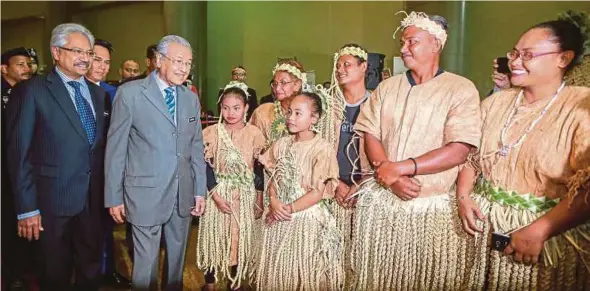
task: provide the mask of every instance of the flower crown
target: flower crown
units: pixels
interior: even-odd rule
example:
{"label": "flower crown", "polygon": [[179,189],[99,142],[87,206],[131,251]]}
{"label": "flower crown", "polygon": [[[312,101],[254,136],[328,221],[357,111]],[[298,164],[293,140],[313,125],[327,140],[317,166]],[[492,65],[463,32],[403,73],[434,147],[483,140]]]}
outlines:
{"label": "flower crown", "polygon": [[339,50],[339,51],[336,58],[338,58],[343,55],[350,55],[359,57],[366,61],[368,60],[368,53],[364,50],[358,47],[351,46],[347,46]]}
{"label": "flower crown", "polygon": [[301,71],[296,67],[290,64],[286,63],[281,63],[283,64],[278,64],[274,67],[273,71],[273,75],[274,75],[279,71],[284,71],[289,73],[293,75],[297,78],[303,83],[301,84],[306,84],[307,82],[306,73]]}
{"label": "flower crown", "polygon": [[245,69],[239,67],[235,67],[232,71],[233,72],[245,74],[247,73]]}
{"label": "flower crown", "polygon": [[248,87],[245,83],[238,81],[233,80],[223,88],[223,93],[219,96],[218,100],[218,104],[221,100],[221,97],[224,95],[225,91],[231,88],[236,88],[242,90],[249,99],[250,95],[248,92]]}
{"label": "flower crown", "polygon": [[408,15],[405,11],[400,11],[395,14],[403,13],[406,14],[406,18],[403,19],[393,35],[393,39],[395,39],[395,35],[400,29],[404,29],[410,26],[415,26],[426,31],[436,37],[441,43],[443,48],[445,44],[447,39],[447,33],[443,27],[439,24],[429,18],[428,14],[421,12],[412,12]]}

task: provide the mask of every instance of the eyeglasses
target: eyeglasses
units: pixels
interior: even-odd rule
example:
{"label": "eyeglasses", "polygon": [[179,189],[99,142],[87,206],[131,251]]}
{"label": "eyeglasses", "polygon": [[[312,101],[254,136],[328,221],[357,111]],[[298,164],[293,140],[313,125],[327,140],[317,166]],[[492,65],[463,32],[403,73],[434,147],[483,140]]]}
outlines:
{"label": "eyeglasses", "polygon": [[273,82],[270,84],[271,88],[275,89],[279,87],[280,85],[280,87],[284,87],[288,84],[295,82],[293,81],[286,82],[284,81],[279,81],[281,82],[276,83],[278,82]]}
{"label": "eyeglasses", "polygon": [[174,60],[167,56],[163,54],[159,54],[163,57],[169,60],[172,64],[174,66],[177,68],[188,68],[189,70],[193,70],[194,68],[194,64],[191,63],[193,62],[184,62],[181,60]]}
{"label": "eyeglasses", "polygon": [[525,51],[521,52],[515,49],[507,53],[507,58],[510,60],[515,60],[519,58],[520,57],[522,61],[529,61],[534,58],[545,55],[559,53],[562,51],[558,51],[539,53],[533,53],[529,51]]}
{"label": "eyeglasses", "polygon": [[68,51],[73,52],[76,56],[80,57],[82,56],[86,56],[90,58],[93,58],[97,55],[92,51],[87,51],[77,48],[73,48],[57,47],[59,48]]}

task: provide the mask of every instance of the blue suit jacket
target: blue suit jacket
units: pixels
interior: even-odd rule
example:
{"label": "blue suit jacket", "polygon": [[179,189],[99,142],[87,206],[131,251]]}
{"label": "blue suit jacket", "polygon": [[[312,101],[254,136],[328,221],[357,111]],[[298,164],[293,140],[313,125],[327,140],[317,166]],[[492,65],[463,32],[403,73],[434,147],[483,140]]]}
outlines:
{"label": "blue suit jacket", "polygon": [[103,88],[109,95],[111,103],[113,102],[116,94],[117,87],[111,85],[103,81],[99,83],[101,88]]}

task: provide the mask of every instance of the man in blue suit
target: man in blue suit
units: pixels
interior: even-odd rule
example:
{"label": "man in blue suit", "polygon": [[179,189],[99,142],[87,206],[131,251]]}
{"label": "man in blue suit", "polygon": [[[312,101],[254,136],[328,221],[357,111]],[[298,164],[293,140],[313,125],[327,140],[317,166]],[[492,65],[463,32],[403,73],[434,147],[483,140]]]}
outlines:
{"label": "man in blue suit", "polygon": [[[68,23],[58,25],[53,29],[50,42],[51,54],[55,66],[48,73],[17,84],[12,91],[12,97],[8,103],[6,124],[8,169],[13,188],[19,236],[32,240],[39,240],[41,252],[40,274],[42,290],[98,290],[98,281],[100,275],[102,244],[101,222],[104,212],[103,204],[104,182],[104,160],[106,133],[104,113],[107,94],[103,89],[84,78],[94,56],[94,36],[80,24]],[[76,285],[71,286],[72,274]]]}
{"label": "man in blue suit", "polygon": [[[107,129],[109,125],[111,106],[115,96],[117,88],[105,82],[106,77],[110,71],[111,55],[114,50],[113,45],[108,41],[101,39],[96,39],[93,50],[95,54],[94,58],[90,63],[91,65],[86,76],[87,79],[101,87],[108,93],[108,98],[105,98],[105,125]],[[105,208],[105,215],[103,220],[104,238],[103,252],[101,269],[102,277],[102,284],[107,286],[119,288],[131,288],[131,282],[126,278],[116,271],[116,267],[114,255],[113,238],[113,229],[114,223],[108,214],[108,212]]]}

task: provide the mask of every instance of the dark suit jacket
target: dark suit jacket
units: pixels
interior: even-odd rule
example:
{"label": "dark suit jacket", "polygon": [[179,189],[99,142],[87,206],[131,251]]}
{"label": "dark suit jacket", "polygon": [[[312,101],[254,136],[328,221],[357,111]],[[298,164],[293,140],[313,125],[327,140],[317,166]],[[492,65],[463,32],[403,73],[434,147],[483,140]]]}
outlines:
{"label": "dark suit jacket", "polygon": [[16,214],[22,214],[39,209],[42,215],[73,216],[82,211],[89,199],[101,202],[104,186],[104,156],[106,132],[104,118],[106,92],[98,86],[87,81],[96,114],[97,131],[94,143],[89,146],[87,136],[73,102],[62,80],[53,69],[46,76],[37,76],[27,81],[20,82],[13,90],[11,100],[8,105],[8,121],[6,125],[8,136],[8,155],[9,171],[15,196]]}
{"label": "dark suit jacket", "polygon": [[111,85],[103,81],[102,81],[98,84],[100,84],[100,87],[104,89],[108,94],[110,98],[110,99],[111,104],[114,100],[116,93],[117,87]]}

